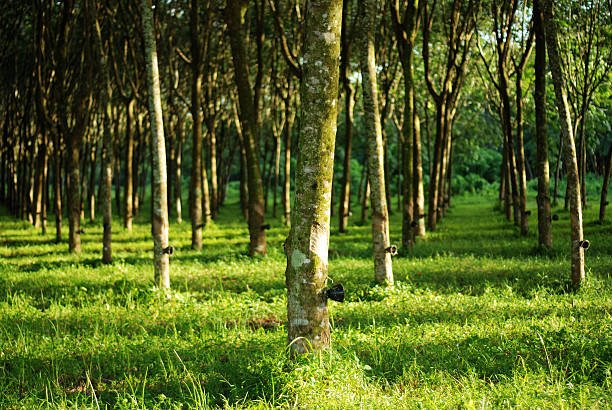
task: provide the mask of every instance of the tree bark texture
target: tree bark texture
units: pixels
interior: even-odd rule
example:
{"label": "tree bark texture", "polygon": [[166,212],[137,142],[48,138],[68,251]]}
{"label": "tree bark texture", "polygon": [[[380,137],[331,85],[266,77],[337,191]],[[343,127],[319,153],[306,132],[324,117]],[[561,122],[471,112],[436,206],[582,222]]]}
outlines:
{"label": "tree bark texture", "polygon": [[553,5],[551,0],[538,0],[543,4],[545,33],[547,49],[559,116],[560,126],[562,137],[565,143],[565,165],[567,177],[571,231],[571,274],[572,284],[576,289],[580,287],[585,278],[584,258],[583,237],[582,209],[581,204],[580,186],[575,144],[571,122],[561,63],[557,40],[557,29],[553,14]]}
{"label": "tree bark texture", "polygon": [[600,199],[599,219],[600,223],[603,223],[605,216],[605,211],[608,204],[607,198],[607,194],[611,172],[612,166],[612,143],[611,144],[607,156],[603,178],[603,181]]}
{"label": "tree bark texture", "polygon": [[192,138],[192,160],[190,190],[190,212],[192,232],[191,241],[191,247],[196,250],[201,250],[202,246],[202,233],[204,225],[202,208],[203,204],[202,179],[202,152],[203,148],[202,135],[202,119],[200,111],[200,102],[201,86],[202,80],[200,70],[200,54],[198,0],[191,0],[190,20],[191,40],[191,69],[192,73],[191,96]]}
{"label": "tree bark texture", "polygon": [[240,112],[239,116],[241,125],[246,159],[248,194],[248,222],[250,242],[249,247],[249,255],[267,254],[266,237],[264,226],[265,217],[263,184],[259,162],[259,151],[257,145],[257,138],[259,138],[259,128],[257,111],[249,79],[248,63],[243,28],[243,18],[247,4],[237,0],[228,0],[225,10],[235,75],[234,79],[237,87]]}
{"label": "tree bark texture", "polygon": [[154,253],[155,283],[159,288],[166,289],[170,287],[169,264],[169,227],[168,216],[166,159],[160,85],[157,55],[152,14],[151,0],[141,0],[142,21],[145,49],[145,56],[147,72],[147,82],[149,94],[149,115],[151,122],[151,139],[153,168],[152,199],[153,206],[152,213],[152,229],[154,245]]}
{"label": "tree bark texture", "polygon": [[534,95],[536,126],[536,136],[538,191],[537,197],[538,215],[538,241],[540,246],[548,249],[552,249],[552,239],[550,185],[548,151],[547,123],[546,110],[546,48],[542,13],[538,0],[534,0],[533,3],[535,42],[535,88]]}
{"label": "tree bark texture", "polygon": [[414,232],[415,236],[425,237],[426,233],[425,220],[425,205],[423,179],[423,168],[422,164],[420,122],[419,117],[415,109],[414,114],[414,122],[413,171],[413,218],[415,222]]}
{"label": "tree bark texture", "polygon": [[305,42],[303,52],[303,75],[301,89],[301,122],[295,185],[295,203],[290,233],[285,244],[287,259],[286,275],[288,316],[288,339],[293,355],[327,348],[330,344],[330,328],[326,294],[324,288],[327,282],[331,195],[336,128],[340,41],[342,0],[314,0],[309,3],[306,18]]}
{"label": "tree bark texture", "polygon": [[[364,120],[365,129],[368,140],[368,154],[369,178],[371,189],[372,219],[372,234],[374,265],[374,276],[377,283],[388,285],[393,285],[393,275],[390,249],[389,226],[389,218],[385,191],[384,152],[378,102],[378,97],[375,49],[375,29],[377,14],[377,0],[365,0],[362,4],[362,22],[361,26],[365,33],[361,46],[361,52],[360,61],[362,77]],[[412,197],[412,191],[409,196]]]}

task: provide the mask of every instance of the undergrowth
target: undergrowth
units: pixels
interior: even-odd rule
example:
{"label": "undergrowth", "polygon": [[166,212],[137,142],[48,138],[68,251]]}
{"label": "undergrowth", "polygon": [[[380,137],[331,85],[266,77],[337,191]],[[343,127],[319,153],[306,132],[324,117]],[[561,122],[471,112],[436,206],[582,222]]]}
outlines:
{"label": "undergrowth", "polygon": [[[100,264],[102,224],[86,224],[81,257],[67,254],[67,243],[54,244],[52,232],[43,236],[23,222],[17,222],[5,216],[0,218],[0,408],[258,408],[281,407],[318,408],[607,408],[612,407],[612,224],[595,224],[597,208],[585,210],[585,236],[593,245],[587,252],[588,283],[578,292],[569,292],[569,214],[559,209],[560,220],[554,223],[554,249],[547,253],[537,249],[535,217],[531,219],[531,233],[525,238],[493,208],[494,197],[470,196],[458,198],[437,231],[418,241],[413,254],[394,258],[395,288],[387,289],[374,286],[369,226],[351,226],[348,233],[340,235],[332,229],[330,249],[330,281],[343,283],[347,291],[347,302],[330,306],[333,346],[329,351],[292,360],[287,355],[283,241],[287,232],[280,220],[270,219],[267,258],[246,257],[248,234],[235,204],[224,208],[218,220],[206,228],[203,252],[190,250],[190,223],[171,224],[170,235],[175,251],[171,261],[172,292],[163,293],[153,288],[152,243],[146,215],[142,215],[131,234],[121,228],[119,220],[114,221],[114,264]],[[400,215],[392,215],[392,238],[398,242],[401,234]]]}

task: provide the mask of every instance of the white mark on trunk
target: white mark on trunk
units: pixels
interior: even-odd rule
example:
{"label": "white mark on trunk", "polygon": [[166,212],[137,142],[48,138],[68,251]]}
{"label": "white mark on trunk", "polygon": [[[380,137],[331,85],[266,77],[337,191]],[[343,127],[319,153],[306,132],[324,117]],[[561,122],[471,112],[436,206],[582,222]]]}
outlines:
{"label": "white mark on trunk", "polygon": [[300,267],[305,264],[310,263],[310,259],[303,253],[296,249],[292,252],[291,259],[291,264],[294,269],[298,269]]}
{"label": "white mark on trunk", "polygon": [[318,32],[320,33],[316,33],[322,38],[323,38],[326,43],[331,44],[335,41],[335,34],[332,32],[322,32],[324,33]]}
{"label": "white mark on trunk", "polygon": [[329,238],[327,230],[323,224],[314,223],[311,227],[310,242],[310,251],[318,256],[321,261],[326,266],[328,262],[328,246]]}
{"label": "white mark on trunk", "polygon": [[307,326],[309,325],[309,321],[307,319],[299,318],[294,318],[296,319],[292,319],[291,322],[290,322],[292,326]]}
{"label": "white mark on trunk", "polygon": [[261,245],[257,245],[255,248],[255,251],[259,253],[261,253],[265,251],[265,247]]}

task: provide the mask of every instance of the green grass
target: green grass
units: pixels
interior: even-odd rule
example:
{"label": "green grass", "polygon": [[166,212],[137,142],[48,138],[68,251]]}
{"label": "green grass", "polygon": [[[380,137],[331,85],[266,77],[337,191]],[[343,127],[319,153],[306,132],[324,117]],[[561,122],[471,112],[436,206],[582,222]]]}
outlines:
{"label": "green grass", "polygon": [[[114,264],[101,265],[101,226],[86,224],[81,257],[67,254],[67,243],[54,244],[52,232],[44,237],[26,223],[0,218],[0,408],[257,408],[280,407],[319,408],[612,408],[612,224],[595,225],[597,208],[589,208],[585,215],[585,235],[592,245],[587,252],[588,284],[578,293],[569,292],[569,214],[559,210],[560,221],[554,223],[554,251],[544,254],[536,248],[535,220],[532,216],[532,232],[526,239],[494,209],[494,197],[469,196],[457,198],[438,230],[416,244],[414,255],[394,258],[395,288],[390,290],[374,286],[369,226],[352,226],[346,235],[332,231],[330,250],[330,279],[347,287],[347,301],[343,304],[331,303],[333,349],[293,361],[287,358],[283,241],[287,231],[274,219],[268,237],[269,257],[251,259],[246,256],[248,234],[235,204],[224,208],[218,222],[206,228],[203,253],[190,250],[190,224],[171,224],[171,243],[177,249],[171,260],[172,291],[169,298],[153,288],[152,245],[147,216],[143,214],[130,235],[114,223]],[[399,214],[392,219],[392,238],[399,243],[400,229]]]}

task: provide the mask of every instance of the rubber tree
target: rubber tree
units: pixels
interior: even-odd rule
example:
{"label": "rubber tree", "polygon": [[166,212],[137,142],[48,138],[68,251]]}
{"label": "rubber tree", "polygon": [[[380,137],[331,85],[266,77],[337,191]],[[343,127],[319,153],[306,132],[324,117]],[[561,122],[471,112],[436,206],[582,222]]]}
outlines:
{"label": "rubber tree", "polygon": [[327,348],[330,344],[330,327],[325,288],[328,276],[328,255],[334,152],[336,132],[337,100],[339,72],[338,61],[340,50],[340,34],[342,7],[342,0],[312,0],[307,10],[303,54],[303,74],[300,94],[301,106],[301,116],[297,166],[295,177],[295,199],[290,233],[285,243],[287,262],[286,274],[288,321],[288,340],[292,354],[299,354]]}
{"label": "rubber tree", "polygon": [[159,288],[166,289],[170,287],[169,264],[169,255],[173,249],[169,247],[169,227],[168,214],[166,158],[159,73],[151,4],[151,0],[141,0],[141,8],[142,28],[144,40],[148,91],[149,99],[149,114],[152,139],[151,148],[153,172],[152,195],[152,229],[154,245],[154,277],[155,283]]}
{"label": "rubber tree", "polygon": [[245,152],[248,193],[248,222],[250,242],[249,247],[249,255],[267,254],[266,237],[264,226],[265,215],[264,208],[264,193],[260,167],[257,140],[259,136],[259,125],[256,101],[249,79],[248,59],[245,45],[246,41],[243,28],[243,21],[246,10],[248,4],[238,0],[228,0],[225,10],[225,20],[227,24],[234,68],[234,78],[238,94],[239,116],[243,139],[243,147]]}
{"label": "rubber tree", "polygon": [[584,246],[588,246],[588,242],[584,242],[583,234],[582,209],[579,177],[576,150],[569,107],[563,75],[561,59],[558,46],[557,24],[553,15],[553,7],[552,0],[538,0],[544,11],[544,25],[549,65],[552,76],[560,125],[561,135],[565,143],[564,157],[567,176],[567,188],[569,199],[569,204],[571,235],[571,276],[572,284],[575,289],[579,288],[585,279],[584,256]]}
{"label": "rubber tree", "polygon": [[190,17],[191,61],[192,80],[191,89],[192,142],[192,160],[190,190],[190,213],[192,229],[191,244],[192,248],[198,250],[202,249],[202,235],[203,225],[202,202],[202,147],[202,119],[200,105],[201,83],[200,62],[199,23],[198,0],[191,0]]}
{"label": "rubber tree", "polygon": [[552,239],[550,185],[548,149],[546,105],[546,49],[542,10],[538,0],[533,0],[533,24],[535,36],[535,60],[534,65],[535,75],[534,98],[535,107],[537,164],[538,192],[537,196],[538,218],[538,242],[541,247],[552,249]]}
{"label": "rubber tree", "polygon": [[363,104],[365,129],[367,137],[368,152],[369,179],[371,190],[372,218],[372,235],[375,279],[377,283],[393,285],[393,278],[389,232],[389,219],[385,188],[384,157],[384,151],[378,101],[377,77],[375,49],[375,29],[377,17],[377,0],[364,0],[360,6],[361,27],[364,33],[360,46],[360,62],[362,77]]}
{"label": "rubber tree", "polygon": [[419,227],[418,215],[414,215],[413,195],[414,173],[414,121],[415,115],[414,92],[414,70],[413,66],[415,41],[419,25],[418,13],[419,7],[419,0],[409,0],[404,10],[400,10],[396,0],[390,1],[391,9],[391,18],[393,25],[404,78],[404,111],[402,127],[403,142],[402,146],[403,156],[403,190],[402,233],[402,245],[411,249],[415,235],[413,227]]}
{"label": "rubber tree", "polygon": [[349,7],[352,0],[343,0],[343,9],[341,33],[341,50],[340,75],[344,97],[344,150],[343,171],[341,181],[339,207],[338,213],[339,223],[339,232],[343,233],[347,231],[351,207],[351,163],[353,139],[354,106],[355,104],[355,87],[352,83],[350,77],[350,66],[352,43],[352,27],[350,20]]}
{"label": "rubber tree", "polygon": [[110,79],[110,70],[108,49],[103,40],[101,26],[97,17],[95,23],[97,44],[100,57],[100,69],[102,76],[102,99],[101,103],[103,111],[103,142],[102,149],[101,202],[103,217],[103,226],[102,259],[103,263],[112,263],[112,202],[111,198],[112,184],[113,152],[111,126],[112,116],[112,87]]}

